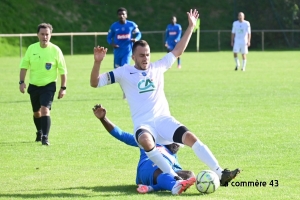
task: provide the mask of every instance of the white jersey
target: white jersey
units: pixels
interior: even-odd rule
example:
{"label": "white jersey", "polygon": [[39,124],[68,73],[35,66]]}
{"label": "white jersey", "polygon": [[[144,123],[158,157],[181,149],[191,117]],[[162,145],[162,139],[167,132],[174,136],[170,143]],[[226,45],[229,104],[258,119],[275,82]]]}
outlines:
{"label": "white jersey", "polygon": [[242,43],[244,44],[248,42],[248,34],[251,34],[251,29],[250,24],[249,22],[245,20],[242,22],[238,21],[233,22],[232,31],[233,34],[235,34],[234,43]]}
{"label": "white jersey", "polygon": [[132,119],[134,124],[134,128],[136,128],[141,124],[145,122],[150,121],[159,116],[170,116],[169,106],[164,92],[164,72],[169,69],[176,60],[176,57],[170,52],[164,57],[162,59],[150,64],[148,70],[138,70],[133,66],[129,65],[125,65],[122,67],[117,68],[110,72],[105,73],[100,75],[100,79],[98,85],[100,87],[111,84],[116,83],[120,84],[126,96],[126,98],[129,104]]}

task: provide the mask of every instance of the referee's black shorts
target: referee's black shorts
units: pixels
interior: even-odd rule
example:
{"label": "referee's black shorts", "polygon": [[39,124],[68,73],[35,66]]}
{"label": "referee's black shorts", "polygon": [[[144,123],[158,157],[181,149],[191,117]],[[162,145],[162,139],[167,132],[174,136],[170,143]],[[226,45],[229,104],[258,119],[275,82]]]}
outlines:
{"label": "referee's black shorts", "polygon": [[33,112],[37,112],[40,108],[42,106],[44,106],[50,109],[51,111],[51,106],[53,101],[56,90],[56,82],[52,82],[44,86],[38,86],[30,84],[29,84],[27,92],[30,94],[30,98],[33,111]]}

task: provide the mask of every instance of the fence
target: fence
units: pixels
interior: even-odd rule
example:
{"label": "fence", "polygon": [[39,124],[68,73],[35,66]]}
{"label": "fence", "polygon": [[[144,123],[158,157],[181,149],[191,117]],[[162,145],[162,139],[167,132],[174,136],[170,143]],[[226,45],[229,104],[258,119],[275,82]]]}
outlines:
{"label": "fence", "polygon": [[[299,47],[300,43],[300,34],[300,30],[252,30],[252,42],[253,40],[253,34],[260,34],[260,40],[261,46],[260,48],[263,52],[265,49],[265,42],[266,44],[265,37],[266,33],[281,33],[286,43],[288,48],[295,47]],[[225,49],[226,50],[230,49],[230,38],[231,30],[200,30],[200,38],[205,38],[208,32],[210,37],[211,42],[210,48],[220,51]],[[97,47],[97,36],[106,36],[108,32],[79,32],[75,33],[69,32],[71,33],[53,33],[52,36],[70,36],[70,54],[73,55],[74,53],[74,36],[94,36],[94,43]],[[23,37],[36,37],[36,33],[29,33],[25,34],[0,34],[0,37],[19,37],[20,53],[20,58],[22,55]],[[142,36],[150,34],[159,34],[162,36],[156,36],[156,38],[162,37],[161,38],[160,44],[164,44],[164,37],[165,31],[145,31],[141,33],[144,35]],[[197,40],[194,39],[193,41],[195,45],[194,51],[199,51],[200,41],[197,36]],[[223,42],[221,37],[222,33],[226,34],[225,42]],[[292,39],[290,39],[286,36],[286,32],[292,34]],[[258,43],[258,35],[256,35],[256,47]],[[290,45],[295,43],[293,38],[295,38],[297,45]],[[226,48],[223,49],[221,48],[222,46]],[[163,47],[162,46],[162,50],[165,51]],[[214,36],[211,34],[217,34]],[[211,38],[216,38],[212,40]],[[296,32],[296,36],[294,35]],[[226,43],[226,45],[223,44]]]}

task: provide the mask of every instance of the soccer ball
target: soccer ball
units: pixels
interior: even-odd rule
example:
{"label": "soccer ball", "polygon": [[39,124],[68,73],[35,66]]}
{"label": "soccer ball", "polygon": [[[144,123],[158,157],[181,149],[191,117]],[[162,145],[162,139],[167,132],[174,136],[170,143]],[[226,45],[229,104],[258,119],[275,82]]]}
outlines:
{"label": "soccer ball", "polygon": [[220,185],[220,181],[218,175],[214,172],[210,170],[203,170],[198,174],[196,178],[196,187],[199,192],[207,194],[215,192]]}

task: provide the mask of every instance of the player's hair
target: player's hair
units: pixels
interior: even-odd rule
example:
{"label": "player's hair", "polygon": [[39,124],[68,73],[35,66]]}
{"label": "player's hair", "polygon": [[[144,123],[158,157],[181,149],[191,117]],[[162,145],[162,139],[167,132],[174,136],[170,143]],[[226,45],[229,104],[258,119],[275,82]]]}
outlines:
{"label": "player's hair", "polygon": [[137,49],[137,45],[138,46],[144,47],[149,46],[147,42],[144,40],[139,40],[137,41],[133,44],[132,51],[134,54],[136,47]]}
{"label": "player's hair", "polygon": [[40,29],[43,28],[49,28],[50,29],[50,33],[52,33],[53,29],[52,25],[48,23],[43,23],[39,24],[37,29],[37,33],[39,33]]}
{"label": "player's hair", "polygon": [[117,14],[121,11],[121,12],[124,11],[127,13],[127,9],[123,7],[120,7],[119,9],[118,7]]}

